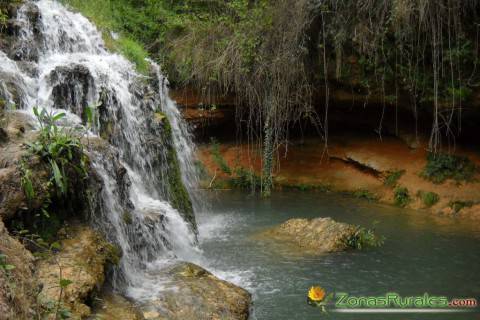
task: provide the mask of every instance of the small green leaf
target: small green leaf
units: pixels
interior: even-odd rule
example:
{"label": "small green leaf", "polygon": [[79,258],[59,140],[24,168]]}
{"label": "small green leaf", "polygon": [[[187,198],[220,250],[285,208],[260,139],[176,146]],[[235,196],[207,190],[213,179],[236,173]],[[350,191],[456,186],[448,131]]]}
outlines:
{"label": "small green leaf", "polygon": [[50,249],[60,250],[61,248],[61,244],[58,242],[54,242],[50,245]]}
{"label": "small green leaf", "polygon": [[69,285],[73,283],[74,282],[68,279],[60,279],[59,284],[61,288],[65,288]]}
{"label": "small green leaf", "polygon": [[64,193],[63,177],[61,172],[55,160],[50,160],[50,162],[52,169],[54,177],[55,183],[62,193]]}
{"label": "small green leaf", "polygon": [[66,116],[66,114],[64,113],[59,113],[55,115],[54,115],[52,119],[53,122],[56,122]]}

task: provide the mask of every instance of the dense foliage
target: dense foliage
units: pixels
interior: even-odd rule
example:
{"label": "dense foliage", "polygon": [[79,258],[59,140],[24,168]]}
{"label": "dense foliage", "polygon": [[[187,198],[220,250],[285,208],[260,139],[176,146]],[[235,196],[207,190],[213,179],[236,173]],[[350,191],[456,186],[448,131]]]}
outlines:
{"label": "dense foliage", "polygon": [[[378,97],[384,107],[379,115],[378,134],[382,136],[385,109],[402,104],[411,110],[416,122],[421,112],[430,114],[432,119],[429,149],[438,154],[443,140],[453,142],[460,131],[464,105],[471,100],[473,91],[480,83],[478,46],[480,7],[477,1],[445,0],[396,0],[392,1],[370,0],[351,1],[329,0],[325,1],[311,0],[209,0],[144,0],[140,1],[128,0],[64,0],[91,18],[103,29],[116,31],[121,35],[117,40],[106,32],[107,43],[134,61],[141,70],[146,68],[144,62],[147,52],[161,63],[172,84],[179,86],[192,86],[206,97],[216,94],[234,93],[237,98],[237,124],[247,128],[249,142],[256,142],[263,147],[263,161],[262,190],[268,195],[272,184],[272,175],[279,146],[288,142],[290,125],[302,121],[311,122],[323,135],[326,148],[328,140],[328,114],[332,88],[345,88],[360,95]],[[313,93],[325,97],[324,110],[313,110],[311,104]]]}
{"label": "dense foliage", "polygon": [[439,154],[430,153],[427,158],[427,163],[421,175],[425,178],[435,183],[442,183],[448,179],[452,179],[459,182],[472,180],[477,169],[474,163],[467,157],[441,153]]}

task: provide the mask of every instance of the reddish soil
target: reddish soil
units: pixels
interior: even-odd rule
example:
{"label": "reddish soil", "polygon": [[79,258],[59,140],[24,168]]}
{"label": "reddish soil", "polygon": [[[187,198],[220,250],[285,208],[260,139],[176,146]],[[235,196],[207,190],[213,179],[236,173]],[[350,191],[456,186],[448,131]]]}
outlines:
{"label": "reddish soil", "polygon": [[[288,151],[285,155],[285,148],[279,151],[277,167],[274,174],[276,188],[289,187],[312,188],[328,186],[331,190],[354,192],[360,190],[367,190],[377,196],[381,202],[394,204],[394,188],[385,186],[384,178],[388,171],[405,170],[396,185],[408,188],[409,194],[412,200],[407,206],[416,209],[426,209],[420,198],[416,196],[418,191],[433,192],[437,193],[441,200],[428,210],[449,215],[455,214],[449,205],[453,201],[470,201],[474,203],[473,207],[463,209],[457,214],[472,216],[480,218],[480,175],[473,182],[461,183],[449,180],[441,184],[435,184],[419,176],[426,164],[427,151],[423,148],[411,149],[401,140],[391,137],[385,137],[381,140],[376,136],[358,136],[348,135],[331,137],[329,142],[328,151],[325,151],[323,142],[318,139],[309,139],[302,143],[294,142],[288,145]],[[245,144],[221,144],[220,153],[231,168],[240,167],[251,169],[260,175],[261,161],[261,155],[259,149]],[[213,159],[208,145],[204,145],[199,148],[199,156],[210,176],[216,179],[224,179],[229,177],[222,172]],[[457,149],[455,153],[466,155],[480,167],[480,157],[477,153]]]}

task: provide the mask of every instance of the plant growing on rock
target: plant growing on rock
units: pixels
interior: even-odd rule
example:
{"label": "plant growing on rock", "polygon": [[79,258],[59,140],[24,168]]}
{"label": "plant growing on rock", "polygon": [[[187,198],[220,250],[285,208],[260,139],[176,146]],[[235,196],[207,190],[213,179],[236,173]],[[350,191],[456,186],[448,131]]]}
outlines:
{"label": "plant growing on rock", "polygon": [[355,249],[362,249],[368,247],[379,247],[384,244],[385,237],[376,235],[375,230],[373,229],[367,229],[363,227],[357,227],[357,229],[350,237],[345,240],[348,247]]}
{"label": "plant growing on rock", "polygon": [[[69,173],[73,172],[83,178],[87,177],[87,159],[83,151],[83,146],[80,140],[80,133],[74,129],[68,129],[58,126],[57,122],[62,119],[65,115],[64,113],[48,113],[44,108],[40,111],[36,108],[32,109],[40,125],[39,135],[33,143],[26,144],[31,155],[37,156],[45,163],[49,165],[51,174],[50,183],[56,187],[57,195],[62,196],[66,195],[68,191],[69,181]],[[24,163],[22,182],[27,197],[32,197],[35,193],[30,178],[30,171]]]}

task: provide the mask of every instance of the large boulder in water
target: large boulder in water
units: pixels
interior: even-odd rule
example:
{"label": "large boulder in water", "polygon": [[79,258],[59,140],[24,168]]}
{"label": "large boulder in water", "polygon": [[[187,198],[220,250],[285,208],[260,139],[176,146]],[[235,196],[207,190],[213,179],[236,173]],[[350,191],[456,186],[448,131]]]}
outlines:
{"label": "large boulder in water", "polygon": [[209,272],[195,264],[183,262],[169,268],[166,272],[168,277],[172,278],[172,289],[163,293],[161,297],[142,306],[143,315],[146,320],[159,320],[168,319],[172,320],[195,319],[214,319],[245,320],[249,318],[249,309],[251,301],[251,296],[247,291],[228,282],[219,279]]}
{"label": "large boulder in water", "polygon": [[382,239],[376,236],[372,230],[368,230],[360,227],[344,223],[334,221],[332,218],[326,218],[304,219],[299,218],[291,219],[275,227],[264,232],[262,236],[277,243],[284,243],[289,244],[306,252],[317,253],[337,252],[346,250],[352,248],[360,248],[364,246],[375,246],[381,244]]}

